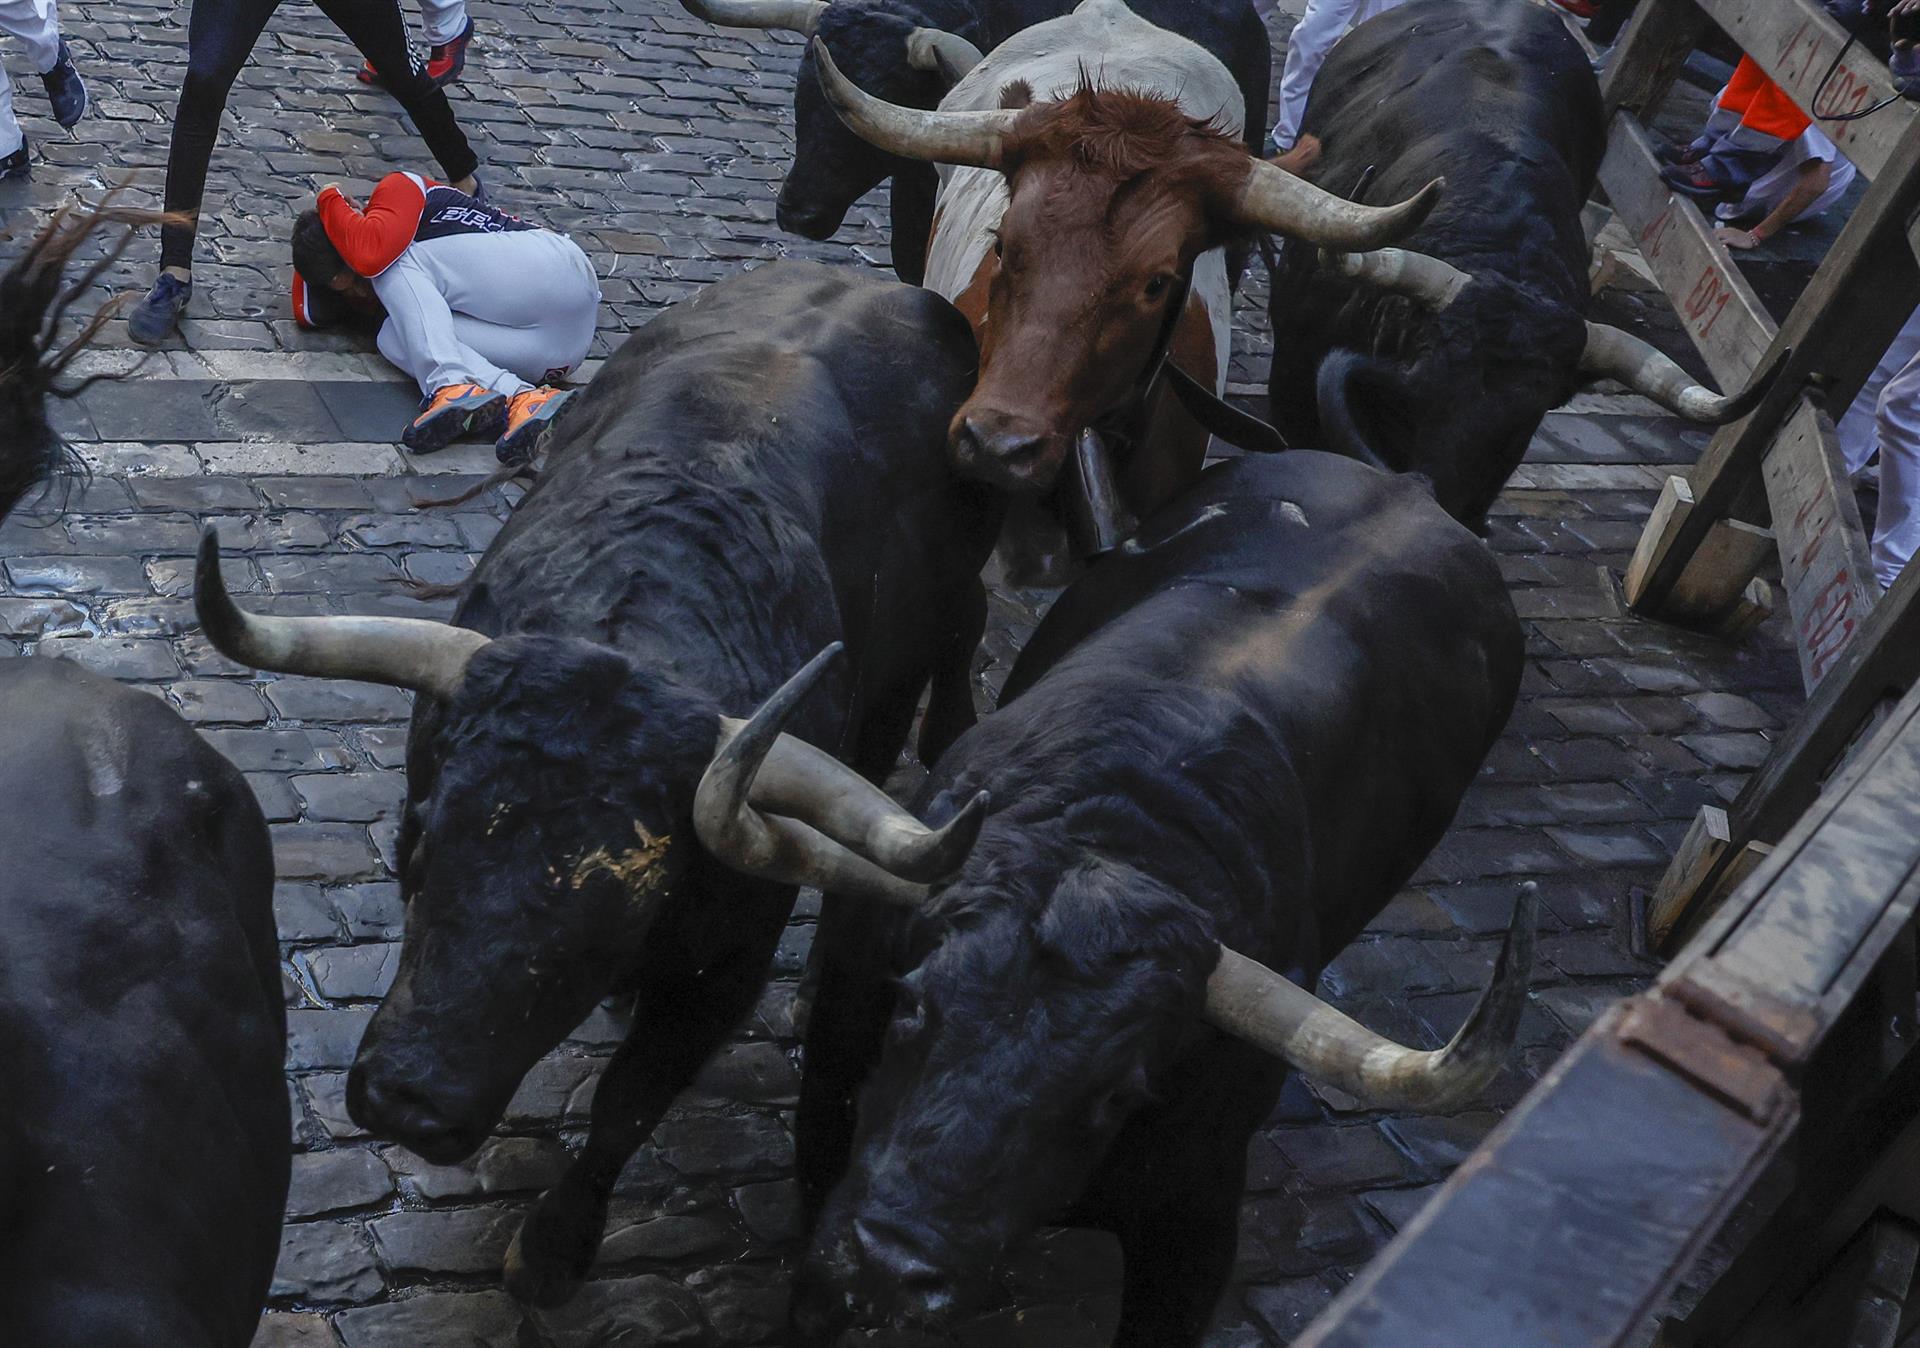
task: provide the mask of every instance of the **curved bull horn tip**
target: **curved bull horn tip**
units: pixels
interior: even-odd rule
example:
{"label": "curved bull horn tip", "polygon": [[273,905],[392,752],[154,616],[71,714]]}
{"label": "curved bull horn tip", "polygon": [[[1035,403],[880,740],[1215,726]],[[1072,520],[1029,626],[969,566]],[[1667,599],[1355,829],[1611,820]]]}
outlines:
{"label": "curved bull horn tip", "polygon": [[1343,1089],[1368,1108],[1444,1111],[1470,1100],[1497,1074],[1512,1045],[1525,1004],[1534,946],[1538,886],[1529,881],[1520,888],[1511,923],[1490,982],[1464,1024],[1443,1049],[1425,1052],[1401,1046],[1374,1033],[1281,975],[1225,947],[1207,986],[1206,1016],[1213,1024],[1278,1056],[1311,1078]]}
{"label": "curved bull horn tip", "polygon": [[1589,378],[1612,378],[1680,416],[1703,424],[1722,425],[1747,415],[1769,391],[1785,364],[1791,348],[1785,348],[1737,395],[1720,394],[1694,381],[1684,369],[1646,341],[1613,326],[1589,321],[1586,325],[1588,337],[1578,368]]}
{"label": "curved bull horn tip", "polygon": [[195,607],[203,629],[218,651],[241,664],[277,672],[368,681],[448,697],[458,689],[470,657],[491,642],[484,634],[448,624],[420,619],[368,617],[271,617],[247,613],[232,601],[219,571],[219,544],[216,530],[210,527],[204,532],[196,564]]}
{"label": "curved bull horn tip", "polygon": [[936,28],[916,27],[909,34],[906,45],[909,64],[915,69],[939,74],[951,85],[957,83],[984,58],[979,48],[961,36]]}
{"label": "curved bull horn tip", "polygon": [[1004,157],[1003,143],[1021,114],[1008,110],[960,112],[930,111],[904,107],[873,97],[849,80],[838,68],[824,43],[816,37],[812,44],[817,76],[824,94],[846,127],[879,149],[910,159],[991,169],[998,169]]}
{"label": "curved bull horn tip", "polygon": [[1350,278],[1411,298],[1436,311],[1446,308],[1473,280],[1472,275],[1444,261],[1413,251],[1396,248],[1384,248],[1368,252],[1342,253],[1322,249],[1320,255],[1322,263]]}
{"label": "curved bull horn tip", "polygon": [[843,648],[836,641],[791,678],[744,723],[722,718],[717,749],[695,793],[695,831],[711,856],[738,870],[783,884],[804,884],[908,906],[924,904],[928,889],[909,870],[933,880],[954,867],[950,858],[979,828],[970,818],[958,818],[942,830],[927,830],[858,773],[816,747],[783,733],[781,727]]}
{"label": "curved bull horn tip", "polygon": [[683,7],[692,15],[717,26],[752,28],[791,31],[810,36],[829,6],[826,0],[681,0]]}
{"label": "curved bull horn tip", "polygon": [[977,792],[955,816],[937,829],[927,829],[913,821],[918,836],[908,836],[887,868],[907,879],[931,884],[952,874],[963,864],[978,838],[990,804],[989,792],[982,790]]}
{"label": "curved bull horn tip", "polygon": [[1252,228],[1291,235],[1328,248],[1353,252],[1374,250],[1396,242],[1419,227],[1436,204],[1444,187],[1444,178],[1436,178],[1409,199],[1389,206],[1364,205],[1330,194],[1280,167],[1256,159],[1232,213],[1239,223]]}

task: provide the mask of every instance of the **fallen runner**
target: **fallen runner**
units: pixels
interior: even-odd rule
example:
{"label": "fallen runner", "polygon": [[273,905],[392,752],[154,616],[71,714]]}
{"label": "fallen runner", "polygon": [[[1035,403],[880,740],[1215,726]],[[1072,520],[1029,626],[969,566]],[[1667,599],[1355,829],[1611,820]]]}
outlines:
{"label": "fallen runner", "polygon": [[403,429],[400,442],[417,453],[433,452],[464,436],[494,436],[501,462],[525,462],[569,393],[552,386],[585,357],[595,330],[600,294],[592,265],[571,239],[483,204],[466,194],[415,174],[396,171],[375,187],[364,213],[333,184],[321,188],[314,207],[297,218],[293,231],[294,317],[305,326],[326,326],[351,309],[385,313],[377,338],[380,353],[415,379],[424,396],[418,415]]}

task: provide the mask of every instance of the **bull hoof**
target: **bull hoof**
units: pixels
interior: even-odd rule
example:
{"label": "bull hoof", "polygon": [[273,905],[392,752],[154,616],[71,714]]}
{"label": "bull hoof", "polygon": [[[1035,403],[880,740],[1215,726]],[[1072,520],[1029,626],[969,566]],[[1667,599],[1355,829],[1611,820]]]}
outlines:
{"label": "bull hoof", "polygon": [[543,1309],[561,1306],[576,1294],[593,1264],[604,1227],[604,1212],[569,1212],[557,1192],[548,1194],[525,1219],[503,1258],[503,1280],[508,1293],[525,1305]]}

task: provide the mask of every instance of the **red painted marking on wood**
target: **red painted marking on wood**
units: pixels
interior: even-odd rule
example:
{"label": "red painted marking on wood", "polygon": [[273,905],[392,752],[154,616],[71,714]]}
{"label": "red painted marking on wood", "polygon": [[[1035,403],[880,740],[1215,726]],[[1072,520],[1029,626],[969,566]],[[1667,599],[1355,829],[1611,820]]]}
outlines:
{"label": "red painted marking on wood", "polygon": [[1667,208],[1648,225],[1640,234],[1643,255],[1651,259],[1659,256],[1662,246],[1673,223],[1676,207],[1673,198],[1669,195]]}
{"label": "red painted marking on wood", "polygon": [[1699,335],[1704,337],[1710,333],[1718,318],[1732,300],[1733,293],[1715,264],[1710,260],[1700,273],[1682,306],[1682,312],[1690,322],[1698,327]]}
{"label": "red painted marking on wood", "polygon": [[1803,644],[1808,653],[1810,676],[1817,683],[1845,647],[1858,622],[1853,615],[1854,592],[1849,572],[1842,569],[1821,593],[1802,628]]}
{"label": "red painted marking on wood", "polygon": [[[1817,493],[1809,498],[1800,508],[1795,517],[1795,531],[1807,539],[1797,556],[1797,564],[1802,571],[1807,570],[1817,550],[1828,534],[1835,520],[1833,511],[1827,508],[1831,503],[1824,493]],[[1807,521],[1816,509],[1822,511],[1817,526],[1809,529]]]}

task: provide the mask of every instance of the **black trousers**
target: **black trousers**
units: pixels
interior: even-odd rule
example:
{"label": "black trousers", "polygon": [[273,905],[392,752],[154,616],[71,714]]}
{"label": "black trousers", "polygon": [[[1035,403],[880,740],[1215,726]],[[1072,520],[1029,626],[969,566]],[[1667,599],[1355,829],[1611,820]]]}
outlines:
{"label": "black trousers", "polygon": [[[202,204],[209,164],[228,93],[280,0],[194,0],[189,23],[189,62],[172,132],[165,195],[166,210],[197,214]],[[448,181],[462,180],[477,168],[477,158],[455,120],[448,99],[412,64],[397,0],[315,0],[323,12],[365,56],[417,126]],[[191,223],[163,228],[161,266],[190,267],[197,226]]]}

